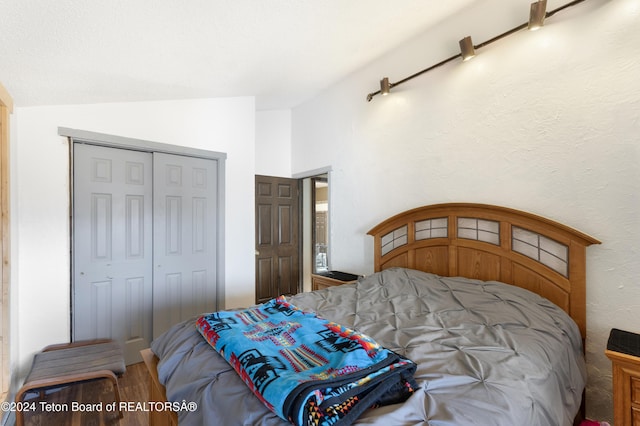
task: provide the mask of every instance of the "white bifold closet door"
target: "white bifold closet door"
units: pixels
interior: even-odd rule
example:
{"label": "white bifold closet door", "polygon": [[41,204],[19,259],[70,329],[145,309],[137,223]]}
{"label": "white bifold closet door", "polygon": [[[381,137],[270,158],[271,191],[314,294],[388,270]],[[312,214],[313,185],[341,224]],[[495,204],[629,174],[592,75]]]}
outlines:
{"label": "white bifold closet door", "polygon": [[128,364],[140,361],[140,349],[148,347],[152,339],[174,324],[195,314],[216,310],[216,236],[217,164],[215,160],[80,144],[74,144],[73,237],[73,340],[111,338],[122,342]]}
{"label": "white bifold closet door", "polygon": [[178,322],[200,313],[214,311],[216,307],[216,237],[217,162],[213,160],[165,154],[154,154],[154,280],[153,303],[153,334],[155,338]]}

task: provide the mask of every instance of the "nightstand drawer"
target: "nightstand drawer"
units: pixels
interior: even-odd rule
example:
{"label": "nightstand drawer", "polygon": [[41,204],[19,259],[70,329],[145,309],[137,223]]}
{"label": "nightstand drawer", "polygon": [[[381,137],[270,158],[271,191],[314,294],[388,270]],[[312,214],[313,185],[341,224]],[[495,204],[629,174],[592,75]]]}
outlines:
{"label": "nightstand drawer", "polygon": [[633,407],[632,410],[632,426],[640,426],[640,409]]}
{"label": "nightstand drawer", "polygon": [[632,403],[640,405],[640,378],[638,377],[631,377],[631,399]]}

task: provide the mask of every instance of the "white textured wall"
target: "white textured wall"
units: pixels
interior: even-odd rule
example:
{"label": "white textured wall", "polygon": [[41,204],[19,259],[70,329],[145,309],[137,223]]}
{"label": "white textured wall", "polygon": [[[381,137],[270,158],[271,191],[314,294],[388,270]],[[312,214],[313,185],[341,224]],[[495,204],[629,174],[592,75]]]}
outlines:
{"label": "white textured wall", "polygon": [[[332,268],[359,273],[372,273],[373,240],[364,233],[384,218],[409,208],[435,203],[461,201],[503,205],[539,214],[569,225],[598,238],[604,244],[588,248],[588,321],[587,360],[589,365],[588,416],[612,421],[610,363],[603,353],[610,328],[617,327],[640,333],[640,60],[640,0],[590,0],[548,19],[544,28],[536,32],[522,31],[479,50],[476,58],[468,62],[455,61],[392,90],[392,95],[365,102],[366,93],[375,91],[382,76],[398,80],[456,53],[457,40],[468,34],[488,34],[475,40],[476,44],[510,27],[491,29],[491,18],[472,21],[464,16],[410,42],[293,110],[292,173],[332,165]],[[453,40],[452,46],[433,45],[444,36]]]}
{"label": "white textured wall", "polygon": [[255,174],[262,175],[284,177],[291,177],[291,110],[268,110],[264,111],[257,111],[255,129],[256,133],[255,146]]}
{"label": "white textured wall", "polygon": [[177,101],[15,108],[15,136],[12,143],[12,187],[15,204],[13,208],[14,236],[12,300],[18,300],[12,311],[12,325],[16,325],[16,332],[12,337],[12,346],[17,348],[17,365],[23,376],[30,365],[32,355],[48,344],[70,341],[70,281],[69,164],[67,139],[57,136],[59,126],[227,153],[225,215],[226,251],[226,306],[245,306],[254,302],[254,267],[246,268],[254,263],[254,139],[255,107],[253,97]]}

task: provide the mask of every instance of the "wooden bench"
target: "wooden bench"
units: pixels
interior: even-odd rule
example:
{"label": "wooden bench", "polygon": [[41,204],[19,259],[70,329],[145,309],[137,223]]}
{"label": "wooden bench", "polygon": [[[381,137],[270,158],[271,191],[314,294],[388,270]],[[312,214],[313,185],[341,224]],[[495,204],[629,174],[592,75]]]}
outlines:
{"label": "wooden bench", "polygon": [[[120,408],[120,394],[118,385],[117,376],[122,376],[126,370],[122,348],[118,343],[108,339],[96,339],[94,340],[80,341],[67,344],[52,345],[44,348],[42,352],[35,355],[31,370],[23,385],[17,393],[15,399],[17,405],[22,402],[25,395],[29,392],[38,391],[41,399],[45,398],[45,390],[66,385],[100,379],[109,379],[112,383],[120,418],[124,416]],[[16,426],[23,426],[25,422],[21,410],[16,410]]]}

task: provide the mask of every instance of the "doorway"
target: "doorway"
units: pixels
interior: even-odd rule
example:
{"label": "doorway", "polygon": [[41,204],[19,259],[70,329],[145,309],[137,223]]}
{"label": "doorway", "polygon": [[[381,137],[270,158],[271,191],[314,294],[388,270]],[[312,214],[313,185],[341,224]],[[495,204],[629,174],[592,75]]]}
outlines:
{"label": "doorway", "polygon": [[[330,227],[329,222],[330,176],[331,168],[327,167],[295,176],[291,179],[256,175],[256,238],[256,303],[262,303],[280,295],[312,290],[311,276],[315,273],[327,272],[330,268]],[[283,236],[296,238],[297,250],[292,250],[293,244],[287,244],[282,248],[289,253],[297,253],[297,273],[289,266],[295,262],[287,253],[280,262],[280,255],[273,255],[280,249],[272,243],[280,237],[279,228],[288,229],[298,229],[298,236],[284,232]],[[293,192],[286,187],[296,187],[299,195],[297,201],[293,203],[298,208],[297,215],[290,205],[289,194]],[[279,217],[297,217],[298,224],[283,227],[278,223]],[[281,264],[287,267],[285,274],[279,272]],[[278,198],[284,203],[285,208],[280,210]],[[284,197],[274,197],[279,190]],[[279,211],[288,213],[282,216]],[[284,187],[278,189],[278,184]],[[295,281],[289,279],[295,277]]]}
{"label": "doorway", "polygon": [[311,219],[312,272],[315,274],[329,271],[329,207],[329,193],[328,174],[324,174],[310,177],[311,213]]}
{"label": "doorway", "polygon": [[221,195],[219,189],[223,158],[206,158],[164,152],[168,146],[145,142],[146,150],[98,145],[72,137],[73,178],[72,198],[72,340],[110,338],[121,342],[125,351],[125,361],[129,364],[141,361],[139,350],[149,347],[150,341],[172,325],[199,313],[217,310],[224,283],[220,263],[222,247],[218,231],[222,225]]}
{"label": "doorway", "polygon": [[256,227],[255,231],[256,251],[256,303],[262,303],[279,296],[295,294],[300,291],[301,274],[300,263],[300,181],[296,179],[256,175],[255,180],[255,207]]}

